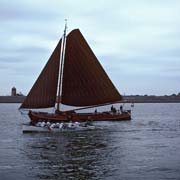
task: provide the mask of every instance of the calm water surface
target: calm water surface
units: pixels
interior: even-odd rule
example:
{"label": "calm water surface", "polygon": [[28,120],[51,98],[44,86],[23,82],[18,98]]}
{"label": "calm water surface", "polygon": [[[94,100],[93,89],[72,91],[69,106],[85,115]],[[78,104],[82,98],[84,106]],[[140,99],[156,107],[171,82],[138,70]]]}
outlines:
{"label": "calm water surface", "polygon": [[180,104],[135,104],[133,111],[133,120],[128,122],[101,122],[96,124],[96,130],[50,133],[45,133],[22,134],[22,122],[26,121],[22,117],[18,111],[19,104],[0,104],[0,180],[19,180],[23,179],[30,180],[43,180],[50,179],[55,180],[59,179],[64,180],[72,179],[83,180],[85,179],[90,180],[102,179],[103,180],[139,180],[143,179],[150,180],[162,180],[169,179],[180,180]]}

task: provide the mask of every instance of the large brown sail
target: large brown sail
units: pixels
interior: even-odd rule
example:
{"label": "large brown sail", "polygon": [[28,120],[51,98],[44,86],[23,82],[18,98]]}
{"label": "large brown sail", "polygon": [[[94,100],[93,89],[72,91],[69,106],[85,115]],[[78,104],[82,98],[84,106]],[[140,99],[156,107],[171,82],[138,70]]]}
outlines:
{"label": "large brown sail", "polygon": [[45,108],[52,107],[55,105],[56,99],[57,89],[59,70],[60,56],[61,40],[56,47],[54,51],[48,61],[37,80],[30,91],[23,104],[22,104],[20,108]]}
{"label": "large brown sail", "polygon": [[64,65],[63,81],[62,88],[62,103],[67,105],[76,106],[88,106],[102,104],[112,102],[120,101],[122,98],[112,83],[89,46],[79,30],[75,28],[67,37]]}

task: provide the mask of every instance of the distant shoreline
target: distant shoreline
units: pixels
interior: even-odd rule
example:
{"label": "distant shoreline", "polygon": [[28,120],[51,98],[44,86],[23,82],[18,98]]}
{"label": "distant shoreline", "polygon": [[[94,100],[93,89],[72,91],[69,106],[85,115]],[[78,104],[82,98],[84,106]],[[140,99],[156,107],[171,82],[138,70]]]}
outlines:
{"label": "distant shoreline", "polygon": [[21,103],[25,100],[26,96],[0,96],[0,103]]}
{"label": "distant shoreline", "polygon": [[[171,96],[173,95],[169,96],[150,96],[144,95],[146,96],[137,95],[133,95],[131,96],[123,96],[123,100],[122,103],[126,102],[127,103],[180,103],[180,96]],[[0,96],[0,103],[21,103],[25,100],[26,96]]]}
{"label": "distant shoreline", "polygon": [[133,96],[124,96],[123,99],[124,97],[124,102],[131,103],[180,103],[180,96],[152,96],[144,95],[146,96],[136,95],[137,96],[131,95]]}

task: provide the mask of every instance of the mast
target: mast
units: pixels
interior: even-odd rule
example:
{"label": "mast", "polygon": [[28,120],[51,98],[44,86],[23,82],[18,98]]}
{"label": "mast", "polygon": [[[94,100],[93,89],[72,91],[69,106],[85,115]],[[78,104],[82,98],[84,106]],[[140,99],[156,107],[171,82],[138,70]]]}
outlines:
{"label": "mast", "polygon": [[67,23],[67,19],[65,19],[65,27],[63,36],[61,42],[62,40],[61,44],[60,59],[59,74],[58,83],[58,87],[57,102],[57,110],[55,111],[60,112],[60,107],[62,92],[62,85],[63,77],[64,63],[65,53],[66,43],[66,39]]}

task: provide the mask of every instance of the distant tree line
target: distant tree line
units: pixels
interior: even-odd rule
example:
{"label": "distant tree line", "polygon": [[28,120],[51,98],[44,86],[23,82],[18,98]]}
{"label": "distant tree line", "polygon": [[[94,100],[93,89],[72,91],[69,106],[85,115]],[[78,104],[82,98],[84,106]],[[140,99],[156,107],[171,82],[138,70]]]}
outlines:
{"label": "distant tree line", "polygon": [[173,94],[170,96],[180,96],[180,92],[177,94]]}
{"label": "distant tree line", "polygon": [[[157,97],[159,95],[150,95],[144,94],[146,95],[127,95],[130,96],[143,97],[141,96],[147,97],[151,96],[152,97]],[[175,97],[173,96],[180,96],[180,92],[176,94],[174,93],[170,95],[164,95],[165,97],[171,96]],[[163,95],[162,95],[162,96],[163,96]]]}

